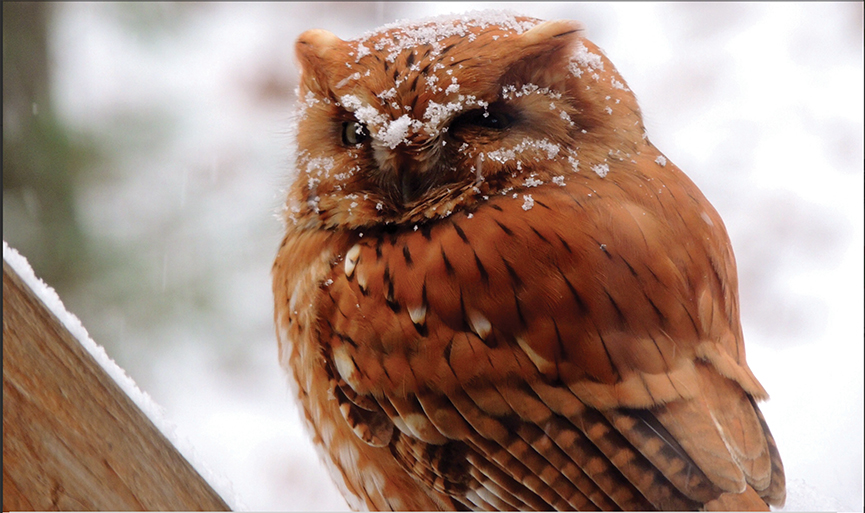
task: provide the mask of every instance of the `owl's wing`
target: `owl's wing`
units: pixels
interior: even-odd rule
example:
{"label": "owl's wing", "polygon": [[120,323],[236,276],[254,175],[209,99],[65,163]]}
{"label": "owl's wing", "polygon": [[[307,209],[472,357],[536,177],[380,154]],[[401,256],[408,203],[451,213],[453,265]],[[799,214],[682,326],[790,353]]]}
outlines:
{"label": "owl's wing", "polygon": [[387,446],[413,477],[473,509],[761,509],[784,500],[783,468],[773,439],[756,404],[766,394],[745,363],[738,314],[735,267],[721,219],[683,174],[665,182],[640,176],[573,179],[566,187],[550,184],[521,192],[533,195],[533,207],[526,212],[522,198],[494,197],[472,212],[459,212],[436,224],[356,238],[346,246],[343,262],[323,288],[319,326],[323,349],[341,411],[358,436],[371,445]]}

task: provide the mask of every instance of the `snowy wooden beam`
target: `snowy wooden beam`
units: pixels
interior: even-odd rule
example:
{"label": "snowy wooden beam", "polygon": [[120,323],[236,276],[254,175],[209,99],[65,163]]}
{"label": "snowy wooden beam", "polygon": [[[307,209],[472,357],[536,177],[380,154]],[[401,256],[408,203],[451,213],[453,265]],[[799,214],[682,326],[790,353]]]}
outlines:
{"label": "snowy wooden beam", "polygon": [[3,294],[3,510],[193,510],[228,511],[229,507],[68,329],[6,261],[7,249],[4,242]]}

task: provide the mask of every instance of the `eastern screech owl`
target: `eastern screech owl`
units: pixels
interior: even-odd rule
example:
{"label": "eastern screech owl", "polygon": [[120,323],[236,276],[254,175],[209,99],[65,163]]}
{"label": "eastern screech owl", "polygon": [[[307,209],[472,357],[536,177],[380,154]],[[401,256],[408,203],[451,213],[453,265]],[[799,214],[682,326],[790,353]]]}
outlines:
{"label": "eastern screech owl", "polygon": [[489,12],[391,26],[349,42],[321,29],[301,34],[295,48],[302,69],[297,118],[296,174],[285,205],[286,232],[272,270],[280,361],[293,378],[304,418],[328,467],[351,507],[389,510],[534,509],[538,510],[761,509],[785,501],[785,481],[781,458],[757,403],[767,395],[745,362],[734,257],[722,220],[697,187],[648,140],[635,96],[607,58],[572,21],[549,21]]}

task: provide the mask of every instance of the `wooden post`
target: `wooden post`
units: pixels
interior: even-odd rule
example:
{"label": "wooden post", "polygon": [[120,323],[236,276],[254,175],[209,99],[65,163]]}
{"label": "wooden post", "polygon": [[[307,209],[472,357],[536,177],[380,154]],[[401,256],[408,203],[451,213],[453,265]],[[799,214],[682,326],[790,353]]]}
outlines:
{"label": "wooden post", "polygon": [[44,305],[4,260],[3,274],[3,510],[194,510],[229,511],[226,504],[51,312]]}

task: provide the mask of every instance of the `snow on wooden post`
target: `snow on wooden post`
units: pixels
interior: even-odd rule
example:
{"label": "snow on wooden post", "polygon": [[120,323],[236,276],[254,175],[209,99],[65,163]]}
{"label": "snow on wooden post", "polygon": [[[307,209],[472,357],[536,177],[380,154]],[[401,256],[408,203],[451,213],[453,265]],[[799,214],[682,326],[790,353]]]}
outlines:
{"label": "snow on wooden post", "polygon": [[229,511],[228,506],[53,314],[4,260],[3,275],[3,510],[194,510]]}

